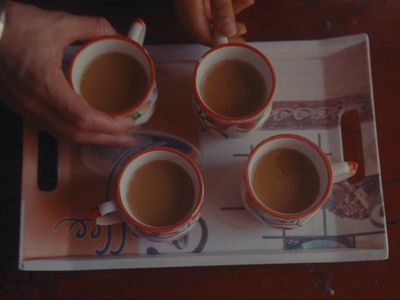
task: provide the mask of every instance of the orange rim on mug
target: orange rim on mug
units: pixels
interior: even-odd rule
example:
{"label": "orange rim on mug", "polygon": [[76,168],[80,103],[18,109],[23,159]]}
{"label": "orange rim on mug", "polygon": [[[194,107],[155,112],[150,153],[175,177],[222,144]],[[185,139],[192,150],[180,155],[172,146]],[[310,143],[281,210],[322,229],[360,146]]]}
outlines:
{"label": "orange rim on mug", "polygon": [[[271,63],[264,53],[257,49],[244,43],[230,42],[229,43],[218,45],[204,53],[196,64],[193,77],[192,82],[194,89],[194,95],[197,102],[201,107],[205,111],[212,116],[217,119],[222,119],[226,121],[246,121],[256,117],[266,109],[271,102],[275,92],[276,86],[276,76],[275,71]],[[237,117],[226,116],[218,113],[208,107],[207,105],[200,95],[196,84],[196,80],[198,72],[198,69],[202,62],[208,55],[217,50],[231,46],[241,47],[252,51],[259,57],[264,60],[271,72],[272,80],[272,90],[268,97],[265,100],[262,106],[255,112],[248,115]]]}
{"label": "orange rim on mug", "polygon": [[[146,59],[149,65],[150,69],[150,78],[147,90],[141,100],[137,102],[129,108],[121,111],[115,112],[104,112],[107,114],[112,116],[116,116],[125,115],[133,112],[139,108],[148,98],[154,86],[155,82],[155,67],[153,62],[150,56],[143,46],[137,42],[127,37],[120,35],[107,35],[92,39],[83,45],[74,55],[69,66],[68,75],[68,80],[72,88],[76,91],[76,90],[73,84],[72,75],[75,62],[78,57],[86,48],[95,43],[104,40],[108,40],[112,39],[117,40],[124,41],[134,46],[142,52]],[[144,22],[140,18],[137,22]]]}
{"label": "orange rim on mug", "polygon": [[[117,193],[116,191],[118,205],[123,216],[132,223],[138,228],[144,231],[151,232],[161,233],[170,232],[190,222],[191,219],[196,219],[201,209],[203,204],[202,200],[204,196],[204,183],[199,169],[192,159],[186,155],[181,152],[171,148],[165,147],[153,147],[143,151],[133,156],[125,163],[118,176],[116,188],[117,188]],[[120,191],[121,180],[123,175],[131,162],[137,159],[143,155],[154,151],[160,151],[169,152],[177,155],[182,158],[190,164],[194,171],[198,180],[199,190],[198,197],[193,201],[194,205],[192,210],[181,220],[175,224],[166,226],[159,227],[151,226],[145,224],[132,217],[127,211],[123,203],[122,198]]]}
{"label": "orange rim on mug", "polygon": [[[333,174],[332,167],[325,153],[318,146],[307,139],[301,136],[290,134],[281,134],[270,137],[264,140],[260,143],[253,149],[246,162],[245,168],[244,179],[246,187],[247,192],[249,196],[249,200],[259,208],[264,211],[273,216],[285,219],[296,219],[303,218],[309,215],[311,215],[323,205],[327,199],[329,195],[332,188],[333,182]],[[261,147],[270,142],[281,138],[285,138],[294,139],[306,143],[318,152],[323,161],[327,171],[327,184],[325,190],[322,195],[320,199],[307,209],[299,213],[291,214],[281,213],[274,210],[265,205],[259,200],[254,191],[251,184],[251,180],[249,172],[250,164],[254,156]]]}

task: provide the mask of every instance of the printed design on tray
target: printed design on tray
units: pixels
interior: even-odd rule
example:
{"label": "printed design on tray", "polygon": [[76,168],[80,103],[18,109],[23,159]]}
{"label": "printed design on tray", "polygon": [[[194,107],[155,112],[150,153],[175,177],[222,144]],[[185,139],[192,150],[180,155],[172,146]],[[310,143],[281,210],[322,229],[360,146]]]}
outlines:
{"label": "printed design on tray", "polygon": [[[193,228],[197,225],[199,218],[199,213],[192,221],[180,227],[167,232],[158,233],[154,232],[150,232],[137,228],[132,224],[128,223],[128,227],[138,235],[146,237],[150,240],[158,242],[162,242],[168,240],[179,238],[185,235]],[[113,167],[111,171],[108,176],[107,187],[106,185],[105,201],[114,201],[114,192],[116,184],[117,176],[115,176],[124,165],[124,161],[125,161],[137,153],[146,148],[153,146],[153,145],[143,145],[140,147],[133,147],[125,153],[115,162]]]}
{"label": "printed design on tray", "polygon": [[[319,249],[351,248],[366,248],[366,246],[377,249],[380,248],[385,248],[383,237],[386,231],[382,230],[378,230],[374,231],[362,232],[357,233],[340,235],[310,235],[302,236],[290,235],[290,231],[284,231],[282,236],[283,242],[283,250],[296,250]],[[262,238],[267,240],[275,237],[265,236]]]}
{"label": "printed design on tray", "polygon": [[336,237],[325,237],[327,238],[319,237],[314,238],[312,237],[292,237],[284,239],[284,250],[290,250],[313,249],[319,249],[342,248],[355,248],[356,246],[355,240],[353,236],[338,236]]}
{"label": "printed design on tray", "polygon": [[[124,147],[107,147],[91,146],[83,147],[81,151],[81,160],[91,171],[99,175],[112,177],[112,173],[114,173],[125,159],[144,149],[155,146],[162,146],[174,148],[186,154],[194,160],[198,162],[200,159],[200,153],[196,148],[184,140],[180,138],[162,133],[142,131],[132,133],[136,139],[136,144],[128,148]],[[100,239],[104,234],[106,237],[105,244],[99,248],[94,250],[94,254],[98,256],[109,254],[110,255],[119,255],[124,251],[127,237],[128,234],[137,236],[133,231],[128,228],[124,223],[112,226],[119,226],[118,230],[112,230],[111,226],[101,227],[103,226],[97,226],[91,218],[66,217],[56,222],[53,229],[56,233],[60,228],[66,226],[67,234],[74,234],[75,239],[80,239],[89,238],[95,240]],[[200,219],[201,228],[205,230],[200,239],[198,249],[202,249],[207,239],[207,231],[204,220]],[[106,191],[106,200],[110,198],[111,182],[109,178]],[[115,249],[110,247],[117,244]],[[206,236],[204,241],[203,235]]]}
{"label": "printed design on tray", "polygon": [[81,154],[81,160],[85,165],[88,168],[93,172],[99,175],[108,176],[115,163],[121,158],[149,147],[156,146],[162,146],[174,148],[186,154],[197,162],[200,160],[200,152],[192,145],[182,139],[172,135],[167,135],[163,133],[139,131],[131,134],[136,138],[136,143],[130,147],[117,147],[95,146],[88,146],[82,147]]}
{"label": "printed design on tray", "polygon": [[[341,182],[334,185],[325,207],[329,211],[342,218],[349,218],[359,220],[369,220],[375,226],[379,228],[384,228],[384,211],[382,199],[380,195],[379,175],[366,176],[361,183],[350,184],[348,181]],[[258,206],[254,204],[242,183],[241,191],[245,206],[255,217],[265,224],[279,225],[281,227],[288,229],[292,229],[300,227],[310,216],[292,220],[288,220],[273,216],[262,211]]]}
{"label": "printed design on tray", "polygon": [[271,115],[268,119],[262,129],[285,129],[289,128],[294,129],[321,128],[331,128],[337,126],[341,116],[344,112],[354,110],[359,111],[361,122],[372,121],[373,117],[371,100],[369,94],[355,94],[357,95],[345,96],[333,99],[322,100],[274,101],[273,103]]}
{"label": "printed design on tray", "polygon": [[171,231],[161,233],[151,232],[144,230],[136,228],[132,225],[128,223],[128,227],[135,233],[139,236],[145,237],[152,241],[159,242],[169,242],[167,241],[178,239],[188,234],[188,232],[194,228],[197,224],[199,220],[198,218],[178,228]]}
{"label": "printed design on tray", "polygon": [[[206,223],[203,218],[200,218],[198,223],[197,230],[200,230],[200,233],[196,232],[196,228],[188,234],[178,239],[167,244],[179,251],[183,251],[191,253],[201,253],[205,247],[208,239],[208,229]],[[158,255],[163,254],[163,250],[159,249],[161,243],[154,243],[146,248],[146,255]],[[166,244],[164,242],[163,246]]]}
{"label": "printed design on tray", "polygon": [[346,181],[334,185],[330,196],[326,205],[326,208],[331,212],[342,218],[349,218],[359,220],[369,219],[372,224],[380,228],[384,227],[384,211],[382,201],[380,194],[379,175],[372,175],[364,178],[363,182],[351,184]]}
{"label": "printed design on tray", "polygon": [[[65,218],[58,221],[54,226],[53,230],[54,230],[55,233],[63,224],[67,224],[67,232],[70,233],[74,233],[76,239],[82,239],[86,236],[89,231],[89,227],[88,222],[89,224],[92,220],[89,218],[80,218],[73,217],[69,218]],[[93,229],[91,233],[92,235],[92,232],[96,230],[97,229]]]}
{"label": "printed design on tray", "polygon": [[[97,226],[91,218],[85,218],[71,217],[59,220],[54,226],[53,231],[57,233],[60,228],[65,227],[68,234],[72,234],[75,239],[81,240],[89,237],[92,240],[100,240],[104,234],[105,236],[105,241],[103,245],[93,250],[94,255],[99,256],[107,255],[118,256],[124,252],[128,235],[132,235],[138,238],[138,235],[133,231],[132,231],[123,223],[114,226],[119,226],[119,231],[116,235],[111,226]],[[191,244],[195,245],[191,253],[198,253],[202,252],[207,242],[208,236],[208,231],[207,226],[204,220],[200,217],[199,221],[200,233],[201,234],[195,236],[190,233],[168,244],[178,250],[187,250]],[[157,250],[156,245],[147,247],[146,254],[151,255],[158,254],[162,254],[162,251]],[[194,239],[195,237],[196,241],[189,243],[190,239]],[[113,244],[115,248],[111,248]],[[197,243],[197,236],[199,237]]]}
{"label": "printed design on tray", "polygon": [[[72,217],[59,220],[54,226],[53,230],[56,232],[66,223],[67,234],[73,234],[76,239],[80,240],[85,238],[89,238],[93,240],[97,240],[101,238],[104,233],[106,237],[104,245],[98,248],[93,251],[96,256],[100,256],[108,254],[114,256],[121,254],[124,250],[126,242],[128,231],[126,228],[125,224],[113,225],[116,226],[120,226],[120,230],[119,239],[113,234],[111,226],[103,227],[96,225],[92,219],[88,218],[82,218]],[[117,244],[116,248],[112,249],[110,245],[114,245]]]}
{"label": "printed design on tray", "polygon": [[[112,228],[113,227],[109,226],[103,228],[100,226],[96,225],[96,229],[98,230],[98,236],[100,236],[101,232],[103,229],[107,229],[106,238],[105,244],[104,244],[103,248],[97,249],[94,250],[94,253],[98,256],[106,255],[108,253],[113,256],[117,256],[123,252],[125,247],[127,235],[126,224],[122,223],[118,225],[113,225],[115,226],[119,226],[120,228],[120,238],[118,247],[115,249],[111,249],[111,245],[113,244],[113,235]],[[95,237],[91,236],[92,240]]]}

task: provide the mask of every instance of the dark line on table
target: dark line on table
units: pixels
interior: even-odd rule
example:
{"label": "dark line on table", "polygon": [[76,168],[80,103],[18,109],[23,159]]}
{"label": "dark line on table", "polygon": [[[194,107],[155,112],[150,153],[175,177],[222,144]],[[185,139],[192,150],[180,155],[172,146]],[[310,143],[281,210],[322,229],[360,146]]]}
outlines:
{"label": "dark line on table", "polygon": [[[249,156],[249,153],[235,153],[234,152],[233,157],[245,157]],[[254,147],[251,143],[250,148],[250,153],[253,149]]]}
{"label": "dark line on table", "polygon": [[220,210],[232,211],[233,210],[245,210],[245,207],[243,206],[239,206],[235,207],[220,207]]}
{"label": "dark line on table", "polygon": [[359,233],[354,234],[350,234],[336,235],[340,237],[353,236],[363,236],[368,235],[381,234],[386,232],[383,230],[380,231],[375,231]]}
{"label": "dark line on table", "polygon": [[233,157],[246,157],[250,154],[239,153],[235,153],[234,155],[233,153]]}
{"label": "dark line on table", "polygon": [[370,235],[386,233],[386,231],[382,230],[380,230],[378,231],[364,232],[352,234],[347,234],[337,235],[341,237],[352,236],[361,236]]}
{"label": "dark line on table", "polygon": [[332,153],[330,152],[326,153],[325,154],[325,155],[330,156],[332,156]]}
{"label": "dark line on table", "polygon": [[321,134],[318,134],[318,146],[321,147],[322,147],[321,144]]}
{"label": "dark line on table", "polygon": [[[297,238],[295,239],[303,238],[301,239],[307,238],[312,239],[325,238],[329,238],[348,237],[353,237],[364,236],[368,235],[381,234],[385,233],[385,231],[374,231],[370,232],[367,232],[350,234],[334,235],[325,235],[327,236],[321,235],[303,235],[295,236],[285,235],[284,238]],[[264,236],[261,238],[266,239],[272,239],[283,238],[283,236]]]}
{"label": "dark line on table", "polygon": [[356,248],[356,236],[352,236],[352,239],[353,247]]}
{"label": "dark line on table", "polygon": [[394,179],[382,180],[382,183],[385,184],[393,184],[400,183],[400,178],[396,178]]}
{"label": "dark line on table", "polygon": [[[282,246],[285,251],[286,248],[286,229],[282,229]],[[263,238],[264,240],[264,237]]]}

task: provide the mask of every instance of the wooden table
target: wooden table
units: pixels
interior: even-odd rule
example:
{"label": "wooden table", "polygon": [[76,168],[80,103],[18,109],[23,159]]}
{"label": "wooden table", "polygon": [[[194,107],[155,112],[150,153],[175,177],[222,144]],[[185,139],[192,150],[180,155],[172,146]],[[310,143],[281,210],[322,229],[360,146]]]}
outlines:
{"label": "wooden table", "polygon": [[[400,1],[394,0],[288,1],[276,0],[260,1],[240,15],[239,19],[248,25],[247,41],[259,41],[317,39],[357,33],[368,33],[371,43],[372,66],[377,124],[390,248],[390,257],[388,261],[326,264],[268,265],[225,267],[209,267],[77,272],[22,272],[17,270],[21,160],[21,119],[4,107],[0,108],[1,151],[0,184],[1,201],[0,254],[1,262],[0,297],[101,298],[238,298],[324,298],[333,296],[339,298],[400,298],[399,284],[400,272],[400,170],[400,161],[395,153],[400,153],[400,121],[400,84],[399,79],[400,55]],[[166,1],[97,2],[93,1],[29,1],[46,8],[66,10],[78,14],[105,15],[120,32],[125,33],[132,20],[138,17],[144,18],[148,25],[147,43],[187,43],[191,41],[176,18],[172,4]]]}

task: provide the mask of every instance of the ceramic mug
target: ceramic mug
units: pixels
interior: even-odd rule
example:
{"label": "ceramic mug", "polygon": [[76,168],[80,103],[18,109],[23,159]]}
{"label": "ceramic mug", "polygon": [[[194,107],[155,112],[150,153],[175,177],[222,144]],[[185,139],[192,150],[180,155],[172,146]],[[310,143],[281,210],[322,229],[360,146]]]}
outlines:
{"label": "ceramic mug", "polygon": [[[204,190],[204,186],[203,179],[198,167],[191,158],[179,151],[171,148],[163,147],[152,147],[142,151],[125,160],[119,168],[119,170],[111,180],[113,182],[111,196],[112,198],[102,204],[92,212],[92,217],[96,218],[96,224],[101,226],[115,224],[123,222],[134,232],[141,236],[153,241],[172,241],[180,238],[185,235],[197,224],[200,217],[200,212],[203,204]],[[145,164],[156,160],[167,160],[179,165],[187,172],[192,180],[194,187],[193,205],[191,210],[185,217],[175,224],[166,226],[157,227],[148,225],[139,220],[134,214],[129,207],[127,197],[129,184],[138,169]]]}
{"label": "ceramic mug", "polygon": [[[297,228],[301,226],[307,221],[325,204],[332,189],[333,183],[343,181],[351,177],[357,172],[358,166],[357,162],[343,162],[332,164],[320,147],[302,136],[290,134],[276,135],[266,139],[257,145],[252,151],[246,162],[244,173],[244,180],[242,186],[242,199],[247,210],[263,223],[269,225],[280,228],[291,229]],[[252,178],[255,167],[262,156],[273,150],[278,149],[291,149],[296,150],[308,157],[315,166],[319,176],[320,182],[320,188],[317,197],[310,207],[301,212],[290,214],[278,212],[268,207],[257,197],[252,186]]]}
{"label": "ceramic mug", "polygon": [[143,46],[143,43],[146,31],[146,26],[143,20],[139,19],[133,23],[127,37],[119,35],[107,36],[99,37],[89,41],[78,50],[74,56],[69,67],[69,81],[72,87],[77,94],[81,95],[80,87],[82,78],[89,64],[98,56],[113,52],[123,53],[131,56],[141,63],[148,78],[148,85],[144,97],[139,101],[133,102],[131,107],[123,111],[117,112],[106,112],[114,116],[123,116],[127,115],[132,117],[136,125],[140,125],[148,121],[153,114],[158,95],[157,87],[155,79],[155,68],[151,57]]}
{"label": "ceramic mug", "polygon": [[[193,87],[194,91],[193,104],[197,114],[204,129],[208,132],[216,136],[231,137],[241,137],[250,133],[261,127],[267,119],[271,111],[272,103],[272,99],[275,92],[276,82],[276,78],[274,69],[269,59],[259,50],[247,44],[227,42],[227,39],[222,37],[216,41],[220,44],[205,53],[196,64],[193,77]],[[210,69],[216,64],[226,60],[239,60],[247,63],[253,66],[259,73],[262,77],[265,83],[267,93],[264,101],[257,111],[245,116],[235,117],[225,116],[216,112],[210,108],[205,100],[202,96],[201,87],[204,77]]]}

